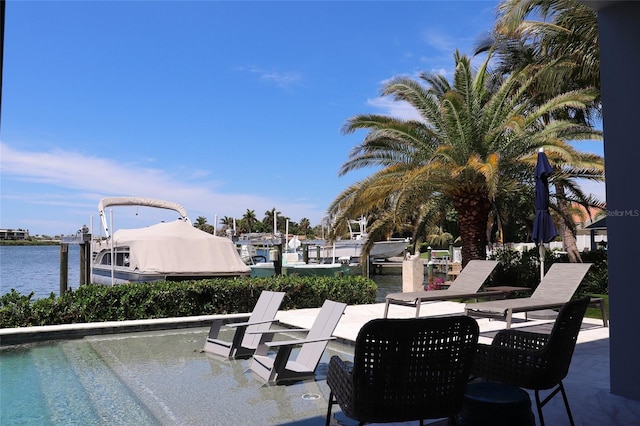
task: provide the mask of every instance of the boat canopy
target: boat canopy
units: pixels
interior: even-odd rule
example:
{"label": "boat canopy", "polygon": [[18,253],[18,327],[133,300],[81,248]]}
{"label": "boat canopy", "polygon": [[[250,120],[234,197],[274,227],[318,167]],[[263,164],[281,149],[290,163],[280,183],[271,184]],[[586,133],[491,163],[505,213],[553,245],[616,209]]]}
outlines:
{"label": "boat canopy", "polygon": [[183,219],[188,219],[186,209],[181,205],[174,202],[150,198],[140,197],[107,197],[100,200],[98,207],[99,212],[102,214],[107,207],[116,206],[143,206],[159,208],[172,210],[178,212]]}
{"label": "boat canopy", "polygon": [[250,268],[243,262],[238,253],[233,242],[229,239],[212,235],[196,228],[186,221],[179,219],[175,221],[159,223],[148,227],[136,229],[120,229],[113,234],[112,241],[114,247],[129,247],[129,267],[134,270],[172,274],[199,273],[221,274],[236,273],[240,274],[249,272]]}
{"label": "boat canopy", "polygon": [[108,238],[110,234],[105,213],[105,208],[116,206],[140,206],[149,207],[172,210],[180,214],[181,218],[188,223],[191,224],[190,220],[187,215],[186,209],[181,205],[174,202],[157,199],[142,197],[108,197],[101,199],[98,205],[98,209],[103,228]]}

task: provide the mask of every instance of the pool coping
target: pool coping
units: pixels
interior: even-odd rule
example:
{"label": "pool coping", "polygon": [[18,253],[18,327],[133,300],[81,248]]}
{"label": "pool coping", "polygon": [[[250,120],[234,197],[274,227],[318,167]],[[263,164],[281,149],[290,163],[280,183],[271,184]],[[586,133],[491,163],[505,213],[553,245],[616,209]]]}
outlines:
{"label": "pool coping", "polygon": [[231,314],[211,315],[135,320],[111,321],[54,325],[8,328],[0,329],[0,347],[50,340],[81,338],[92,335],[112,334],[173,329],[204,327],[210,326],[213,320],[222,318],[227,322],[235,322],[246,319],[251,315],[247,313],[240,313],[238,314]]}

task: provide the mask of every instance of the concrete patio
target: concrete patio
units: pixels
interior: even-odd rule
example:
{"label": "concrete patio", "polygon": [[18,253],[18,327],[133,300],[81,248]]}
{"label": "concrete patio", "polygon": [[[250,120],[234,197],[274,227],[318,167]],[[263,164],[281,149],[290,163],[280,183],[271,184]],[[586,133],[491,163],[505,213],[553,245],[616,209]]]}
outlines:
{"label": "concrete patio", "polygon": [[[570,370],[564,383],[576,425],[597,425],[601,426],[626,425],[640,425],[640,402],[610,394],[609,353],[609,329],[603,326],[602,320],[585,318],[579,335]],[[370,305],[348,306],[334,334],[337,338],[350,342],[354,341],[360,328],[369,320],[383,317],[384,303]],[[281,323],[297,327],[310,327],[318,309],[302,309],[291,311],[280,311],[276,317]],[[546,424],[556,426],[568,425],[569,421],[560,395],[556,395],[543,409]],[[464,304],[453,302],[435,302],[422,305],[421,316],[451,315],[464,314]],[[524,314],[514,315],[513,328],[521,328],[538,332],[550,332],[554,319],[524,319]],[[479,318],[478,323],[481,331],[480,342],[489,344],[497,331],[505,328],[505,321]],[[389,312],[389,318],[412,318],[416,312],[414,308],[393,305]],[[529,392],[532,401],[535,401],[533,392]]]}

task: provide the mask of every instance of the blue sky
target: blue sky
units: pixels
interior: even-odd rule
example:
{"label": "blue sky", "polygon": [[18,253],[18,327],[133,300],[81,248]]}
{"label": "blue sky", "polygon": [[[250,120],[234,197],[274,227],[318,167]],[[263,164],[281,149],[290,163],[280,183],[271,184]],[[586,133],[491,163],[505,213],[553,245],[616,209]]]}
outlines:
{"label": "blue sky", "polygon": [[[4,71],[0,143],[1,191],[0,228],[26,228],[33,234],[72,234],[94,216],[94,226],[98,226],[97,205],[101,197],[127,195],[166,199],[183,204],[192,220],[204,215],[212,225],[216,216],[240,217],[250,208],[262,220],[265,211],[275,208],[296,222],[304,217],[319,225],[329,204],[345,187],[369,174],[363,170],[338,178],[338,170],[365,132],[344,136],[340,130],[349,117],[367,112],[409,117],[413,112],[378,96],[383,82],[391,77],[429,71],[452,75],[454,49],[470,54],[478,38],[493,26],[497,1],[196,1],[110,1],[8,1],[6,8]],[[602,154],[602,143],[590,143],[579,147]],[[584,188],[604,199],[604,185]]]}

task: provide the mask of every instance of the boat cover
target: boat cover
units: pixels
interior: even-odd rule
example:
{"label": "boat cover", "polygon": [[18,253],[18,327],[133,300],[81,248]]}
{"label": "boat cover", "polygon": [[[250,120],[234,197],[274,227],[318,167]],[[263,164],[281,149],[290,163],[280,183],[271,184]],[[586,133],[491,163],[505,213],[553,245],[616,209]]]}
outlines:
{"label": "boat cover", "polygon": [[247,273],[251,270],[241,259],[233,242],[229,239],[212,235],[196,228],[186,221],[179,219],[175,221],[159,223],[148,227],[135,229],[120,229],[113,234],[113,247],[126,246],[130,247],[129,267],[144,272],[195,274],[209,273],[213,274],[234,273]]}
{"label": "boat cover", "polygon": [[101,215],[103,215],[106,208],[116,206],[144,206],[177,211],[183,218],[187,218],[187,213],[183,206],[175,202],[143,197],[107,197],[102,199],[101,199],[98,205],[98,210]]}

